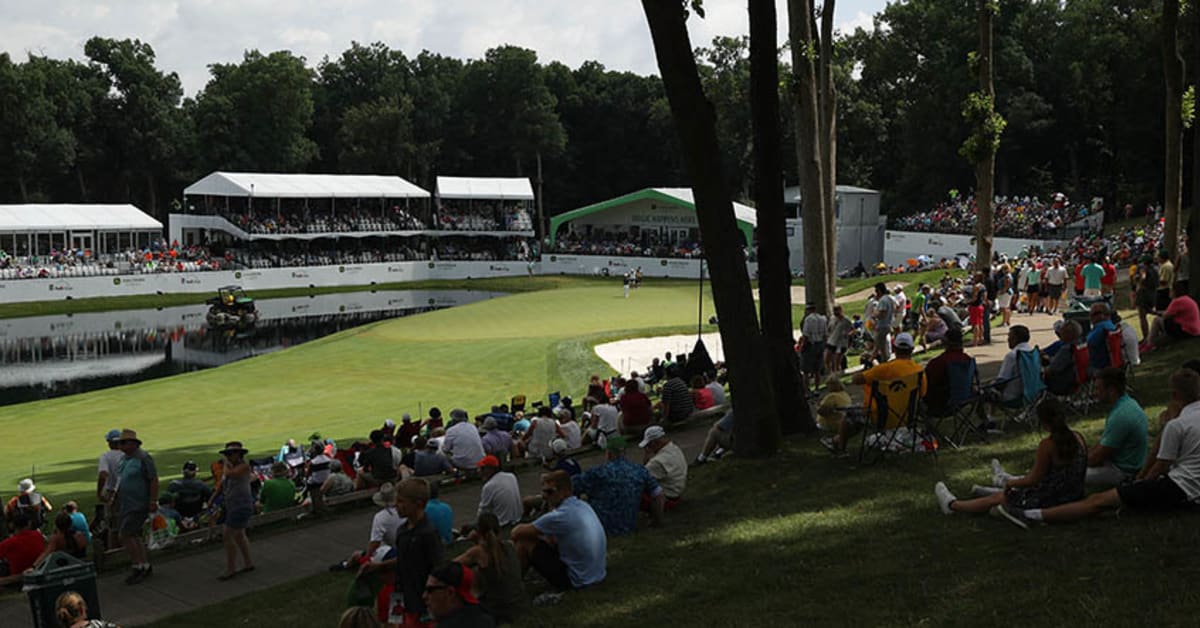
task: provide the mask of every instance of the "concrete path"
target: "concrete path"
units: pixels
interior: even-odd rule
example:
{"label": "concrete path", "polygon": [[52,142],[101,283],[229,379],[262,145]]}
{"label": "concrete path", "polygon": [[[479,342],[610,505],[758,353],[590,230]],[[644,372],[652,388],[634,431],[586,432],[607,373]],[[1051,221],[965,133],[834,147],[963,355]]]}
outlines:
{"label": "concrete path", "polygon": [[[264,536],[251,532],[252,552],[258,569],[227,582],[216,581],[224,566],[223,549],[218,543],[205,550],[179,557],[156,557],[154,575],[140,585],[126,586],[123,582],[127,572],[107,572],[100,576],[98,585],[104,618],[128,627],[139,625],[323,572],[333,563],[366,544],[374,508],[366,508],[329,519],[313,522],[290,531]],[[480,490],[478,482],[443,490],[442,498],[454,509],[456,527],[474,521]],[[966,349],[978,359],[982,377],[994,376],[1007,349],[1005,328],[994,328],[992,345]],[[7,595],[0,603],[0,624],[5,628],[24,628],[33,626],[27,599],[22,595]],[[1030,326],[1034,343],[1043,346],[1053,341],[1052,323],[1060,317],[1047,315],[1020,315],[1013,318],[1014,323]],[[698,425],[671,435],[691,460],[701,448],[708,425]],[[535,494],[539,489],[539,469],[530,468],[518,473],[523,494]],[[580,457],[580,463],[587,467],[600,463],[599,453]],[[641,462],[640,450],[630,448],[631,459]]]}

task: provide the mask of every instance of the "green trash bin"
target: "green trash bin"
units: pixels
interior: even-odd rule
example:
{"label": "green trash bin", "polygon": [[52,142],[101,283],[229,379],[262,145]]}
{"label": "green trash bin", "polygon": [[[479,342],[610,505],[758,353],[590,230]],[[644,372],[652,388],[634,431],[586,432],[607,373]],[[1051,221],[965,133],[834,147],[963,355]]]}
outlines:
{"label": "green trash bin", "polygon": [[41,566],[25,574],[23,581],[24,585],[22,590],[28,595],[35,628],[53,628],[59,626],[55,614],[57,598],[64,592],[73,591],[80,594],[87,604],[89,618],[98,620],[101,616],[95,569],[92,563],[76,558],[64,552],[55,552],[49,555]]}

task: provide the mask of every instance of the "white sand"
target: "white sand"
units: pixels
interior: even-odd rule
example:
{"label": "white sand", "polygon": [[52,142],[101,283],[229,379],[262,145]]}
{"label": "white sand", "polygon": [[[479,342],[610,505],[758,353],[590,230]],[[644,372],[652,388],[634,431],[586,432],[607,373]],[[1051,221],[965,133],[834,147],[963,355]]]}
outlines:
{"label": "white sand", "polygon": [[[597,355],[618,372],[626,375],[635,370],[643,374],[655,357],[662,358],[665,352],[670,351],[673,356],[680,353],[691,354],[697,339],[696,334],[630,339],[597,345],[594,349]],[[714,362],[722,361],[724,357],[720,336],[717,332],[702,334],[707,351]]]}

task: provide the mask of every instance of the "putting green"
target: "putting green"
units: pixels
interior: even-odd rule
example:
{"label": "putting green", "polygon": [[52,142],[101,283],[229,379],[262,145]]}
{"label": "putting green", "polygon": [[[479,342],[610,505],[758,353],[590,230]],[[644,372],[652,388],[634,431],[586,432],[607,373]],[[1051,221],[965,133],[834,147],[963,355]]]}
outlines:
{"label": "putting green", "polygon": [[[275,452],[286,438],[304,439],[313,430],[340,440],[360,437],[387,418],[439,406],[445,412],[459,406],[476,415],[520,392],[533,400],[555,390],[577,396],[585,389],[587,374],[611,372],[590,348],[603,340],[694,330],[697,311],[696,284],[688,282],[652,282],[623,299],[621,283],[580,280],[578,286],[513,295],[451,309],[372,324],[279,352],[204,371],[68,397],[0,408],[0,432],[6,436],[0,448],[0,495],[10,495],[20,478],[34,476],[41,491],[57,501],[71,497],[85,503],[93,501],[96,458],[104,450],[103,433],[112,428],[134,428],[156,459],[164,478],[176,477],[183,460],[194,459],[205,468],[226,440],[242,440],[256,457]],[[705,296],[704,319],[714,314],[711,301]]]}

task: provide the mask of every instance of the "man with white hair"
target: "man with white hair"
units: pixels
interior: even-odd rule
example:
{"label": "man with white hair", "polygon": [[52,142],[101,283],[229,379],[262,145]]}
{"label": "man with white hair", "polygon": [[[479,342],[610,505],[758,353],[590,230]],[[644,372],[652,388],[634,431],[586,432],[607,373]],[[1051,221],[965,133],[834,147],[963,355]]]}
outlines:
{"label": "man with white hair", "polygon": [[474,469],[478,463],[485,455],[483,444],[477,428],[471,423],[465,410],[455,408],[450,414],[451,422],[441,442],[441,452],[450,459],[456,468],[464,470]]}
{"label": "man with white hair", "polygon": [[[645,432],[642,440],[639,445],[645,452],[645,466],[662,488],[665,498],[664,508],[670,510],[680,501],[686,488],[688,467],[687,459],[679,446],[669,439],[661,425],[651,425]],[[642,506],[644,511],[649,509],[649,501],[644,496]]]}
{"label": "man with white hair", "polygon": [[557,422],[556,429],[556,436],[565,440],[569,449],[577,449],[582,446],[582,435],[580,425],[572,419],[569,411],[564,408],[560,408],[555,410]]}

